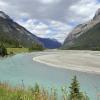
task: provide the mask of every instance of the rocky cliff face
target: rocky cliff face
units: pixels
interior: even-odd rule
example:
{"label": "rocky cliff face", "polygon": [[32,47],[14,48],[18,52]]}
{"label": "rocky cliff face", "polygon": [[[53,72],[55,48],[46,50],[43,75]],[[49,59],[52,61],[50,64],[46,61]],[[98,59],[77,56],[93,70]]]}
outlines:
{"label": "rocky cliff face", "polygon": [[[100,36],[99,32],[100,34],[100,9],[98,9],[93,19],[85,23],[81,24],[74,28],[70,34],[68,36],[64,42],[63,46],[61,47],[64,49],[91,49],[96,47],[94,46],[98,47],[98,43],[96,44],[95,44],[97,40],[96,40],[98,36],[99,38]],[[100,37],[98,40],[98,42],[100,42]],[[95,37],[92,37],[93,36]]]}

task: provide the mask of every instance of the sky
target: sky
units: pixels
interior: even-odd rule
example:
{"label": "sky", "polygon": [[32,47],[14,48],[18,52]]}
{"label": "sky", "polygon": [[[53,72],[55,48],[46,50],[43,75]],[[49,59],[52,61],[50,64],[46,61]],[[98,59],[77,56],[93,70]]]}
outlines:
{"label": "sky", "polygon": [[47,38],[51,38],[59,40],[61,42],[65,41],[64,40],[71,31],[76,25],[81,24],[91,19],[94,15],[98,8],[100,8],[100,0],[0,0],[0,10],[5,12],[7,14],[17,22],[21,25],[23,26],[32,33],[40,37]]}

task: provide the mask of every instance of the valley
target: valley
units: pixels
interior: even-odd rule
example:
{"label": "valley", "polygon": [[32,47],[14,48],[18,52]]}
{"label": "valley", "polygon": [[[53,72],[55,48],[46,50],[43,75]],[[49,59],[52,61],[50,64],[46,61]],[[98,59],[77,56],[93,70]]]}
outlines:
{"label": "valley", "polygon": [[[0,100],[100,100],[100,41],[100,4],[99,0],[77,0],[77,2],[73,0],[20,0],[20,2],[17,0],[10,0],[8,3],[7,0],[0,0],[0,59]],[[16,1],[15,3],[12,1]]]}

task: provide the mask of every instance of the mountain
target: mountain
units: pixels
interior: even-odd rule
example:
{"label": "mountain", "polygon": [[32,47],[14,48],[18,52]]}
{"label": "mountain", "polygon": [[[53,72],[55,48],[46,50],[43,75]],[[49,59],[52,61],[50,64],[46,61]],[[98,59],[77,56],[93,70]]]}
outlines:
{"label": "mountain", "polygon": [[31,47],[34,43],[37,44],[41,44],[41,43],[37,37],[28,31],[23,27],[12,20],[9,16],[4,13],[5,12],[0,11],[0,43],[4,43],[6,47],[20,47],[18,46],[23,47]]}
{"label": "mountain", "polygon": [[39,42],[40,40],[43,44],[45,48],[51,49],[60,48],[61,47],[61,43],[54,39],[44,38],[39,38]]}
{"label": "mountain", "polygon": [[95,15],[92,20],[89,21],[83,24],[81,24],[74,28],[71,33],[70,32],[67,38],[66,38],[62,47],[62,49],[80,49],[93,50],[97,50],[99,49],[100,51],[100,9],[98,9]]}

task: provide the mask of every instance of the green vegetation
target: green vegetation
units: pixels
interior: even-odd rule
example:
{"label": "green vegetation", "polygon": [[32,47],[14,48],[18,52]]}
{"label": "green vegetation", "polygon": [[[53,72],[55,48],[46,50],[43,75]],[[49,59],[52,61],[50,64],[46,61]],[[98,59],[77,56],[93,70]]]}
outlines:
{"label": "green vegetation", "polygon": [[[19,48],[20,46],[19,42],[17,40],[13,40],[12,38],[12,40],[4,38],[2,35],[0,38],[0,43],[2,43],[6,46],[4,47],[15,48]],[[1,34],[0,33],[0,35],[1,35]]]}
{"label": "green vegetation", "polygon": [[70,89],[69,100],[89,100],[89,98],[85,95],[83,94],[85,93],[80,92],[80,87],[78,82],[76,76],[74,76],[73,81],[71,84]]}
{"label": "green vegetation", "polygon": [[34,43],[32,47],[29,48],[29,50],[30,52],[35,51],[40,51],[44,50],[43,46],[40,44]]}
{"label": "green vegetation", "polygon": [[3,44],[1,44],[0,47],[0,56],[5,57],[3,56],[7,55],[7,50]]}
{"label": "green vegetation", "polygon": [[11,47],[7,48],[6,49],[7,45],[5,47],[5,44],[1,44],[0,47],[0,56],[5,57],[3,56],[12,54],[23,53],[28,52],[39,51],[44,50],[43,46],[39,44],[34,43],[32,47],[30,48],[26,48],[19,46],[21,47],[15,48],[18,46],[14,47],[9,48]]}
{"label": "green vegetation", "polygon": [[67,42],[63,45],[61,49],[65,49],[76,50],[95,50],[100,51],[100,23],[97,24],[92,28],[85,32],[73,41],[73,44],[69,45],[67,45]]}
{"label": "green vegetation", "polygon": [[7,50],[8,54],[12,54],[23,53],[23,52],[26,53],[24,52],[29,52],[29,49],[27,48],[7,48]]}
{"label": "green vegetation", "polygon": [[5,55],[8,55],[20,53],[31,52],[36,51],[40,51],[45,49],[40,46],[40,47],[24,48],[5,48],[4,44],[3,46],[2,44],[0,47],[0,54],[3,58]]}
{"label": "green vegetation", "polygon": [[[13,88],[7,84],[5,82],[4,84],[0,83],[0,100],[89,100],[87,96],[88,95],[83,94],[85,93],[80,92],[79,85],[78,80],[77,82],[76,76],[75,76],[72,83],[71,84],[70,88],[70,92],[67,91],[67,87],[63,87],[62,89],[62,93],[59,95],[58,96],[57,89],[51,88],[50,90],[44,89],[46,88],[41,88],[38,84],[34,84],[36,85],[32,88],[26,89],[25,90],[24,83],[22,87],[17,87]],[[59,99],[60,98],[62,99]]]}

